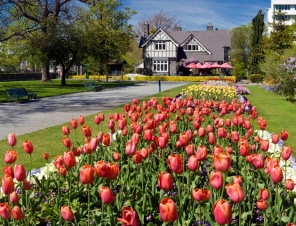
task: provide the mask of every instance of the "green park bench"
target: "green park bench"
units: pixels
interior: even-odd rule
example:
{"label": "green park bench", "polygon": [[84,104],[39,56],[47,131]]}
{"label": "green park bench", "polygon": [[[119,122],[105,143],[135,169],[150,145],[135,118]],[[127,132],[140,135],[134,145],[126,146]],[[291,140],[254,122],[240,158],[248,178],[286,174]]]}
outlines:
{"label": "green park bench", "polygon": [[103,87],[101,85],[97,84],[94,83],[96,82],[85,82],[84,84],[86,88],[87,91],[101,91]]}
{"label": "green park bench", "polygon": [[28,99],[32,99],[32,98],[36,99],[37,98],[37,94],[36,93],[32,91],[28,91],[24,88],[6,88],[6,91],[8,96],[9,102],[12,100],[18,101],[20,98],[24,97],[28,97]]}

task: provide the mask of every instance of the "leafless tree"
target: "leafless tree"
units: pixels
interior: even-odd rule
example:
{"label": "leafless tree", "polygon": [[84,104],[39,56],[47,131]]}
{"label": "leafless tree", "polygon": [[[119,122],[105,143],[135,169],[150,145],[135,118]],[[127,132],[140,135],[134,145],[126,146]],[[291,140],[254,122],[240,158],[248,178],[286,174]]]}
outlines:
{"label": "leafless tree", "polygon": [[145,17],[140,20],[134,28],[134,30],[136,33],[138,37],[143,36],[144,32],[144,25],[146,21],[147,21],[151,30],[151,31],[161,28],[166,31],[170,31],[178,29],[176,28],[181,25],[181,20],[177,18],[177,15],[171,16],[163,11],[164,10],[161,10],[157,13],[156,13],[149,17]]}

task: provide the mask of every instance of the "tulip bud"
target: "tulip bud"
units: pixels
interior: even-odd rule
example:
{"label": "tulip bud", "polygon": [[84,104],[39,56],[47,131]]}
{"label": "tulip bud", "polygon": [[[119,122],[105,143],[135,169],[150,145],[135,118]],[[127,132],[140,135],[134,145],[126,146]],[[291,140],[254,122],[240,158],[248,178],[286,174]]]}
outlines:
{"label": "tulip bud", "polygon": [[67,221],[72,221],[74,219],[74,215],[73,212],[70,207],[66,206],[62,206],[61,209],[61,214],[63,219]]}
{"label": "tulip bud", "polygon": [[162,221],[167,222],[172,222],[176,221],[178,217],[177,208],[177,207],[173,200],[169,198],[164,198],[161,201],[160,205],[159,203],[159,210],[160,216],[162,220]]}
{"label": "tulip bud", "polygon": [[115,199],[114,196],[113,192],[111,191],[109,187],[104,186],[103,185],[100,189],[99,193],[102,200],[105,204],[110,204]]}
{"label": "tulip bud", "polygon": [[34,150],[34,148],[30,140],[27,140],[23,142],[22,145],[23,149],[26,153],[31,154]]}
{"label": "tulip bud", "polygon": [[19,206],[14,206],[12,209],[12,215],[15,221],[16,220],[22,220],[25,216],[23,212]]}
{"label": "tulip bud", "polygon": [[15,146],[17,142],[16,135],[14,133],[10,133],[7,138],[8,139],[8,143],[11,147]]}
{"label": "tulip bud", "polygon": [[10,200],[10,202],[14,204],[18,203],[19,202],[19,198],[18,194],[14,191],[10,194],[10,198],[9,196]]}

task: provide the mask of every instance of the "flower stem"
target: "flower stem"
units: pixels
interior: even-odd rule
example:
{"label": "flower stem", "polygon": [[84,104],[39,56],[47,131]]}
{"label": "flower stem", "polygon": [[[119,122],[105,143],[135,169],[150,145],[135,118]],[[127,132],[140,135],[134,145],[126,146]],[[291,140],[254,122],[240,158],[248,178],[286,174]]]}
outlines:
{"label": "flower stem", "polygon": [[89,184],[87,185],[88,195],[88,226],[90,225],[90,191]]}

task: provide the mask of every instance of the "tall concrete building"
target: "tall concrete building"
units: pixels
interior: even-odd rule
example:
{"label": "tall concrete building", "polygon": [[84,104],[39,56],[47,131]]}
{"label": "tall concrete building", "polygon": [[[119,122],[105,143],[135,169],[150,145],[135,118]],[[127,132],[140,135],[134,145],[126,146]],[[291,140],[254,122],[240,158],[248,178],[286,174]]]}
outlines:
{"label": "tall concrete building", "polygon": [[[271,7],[267,9],[267,21],[270,23],[276,23],[277,17],[276,19],[276,15],[274,18],[275,12],[281,10],[284,14],[285,12],[285,23],[288,25],[295,23],[296,19],[296,0],[271,0]],[[268,28],[268,33],[270,33],[272,29],[272,27],[267,24]]]}

